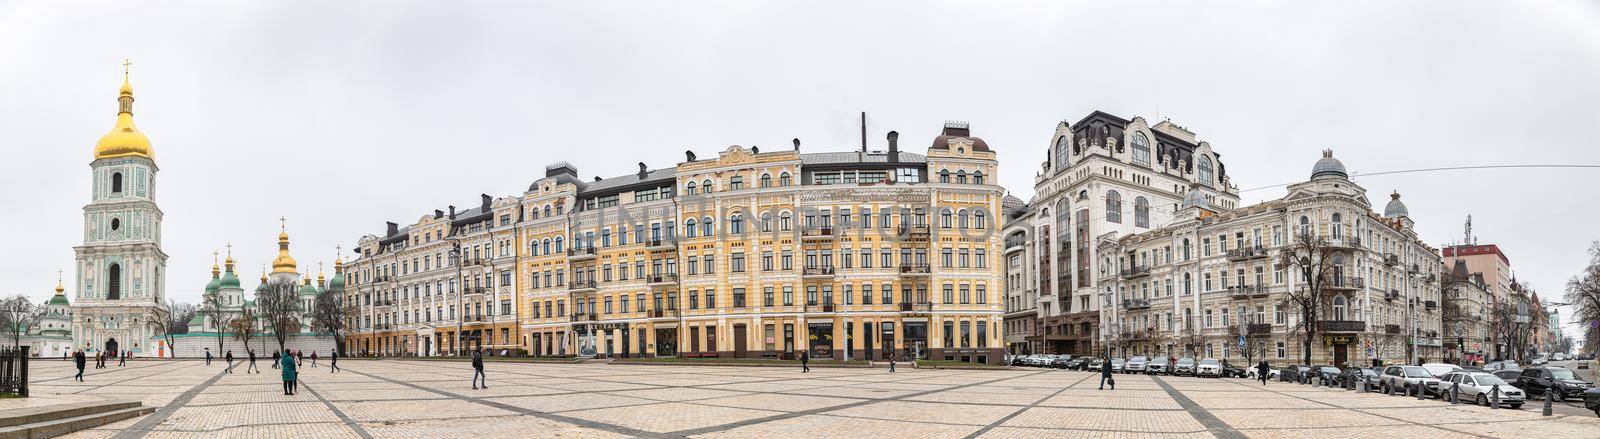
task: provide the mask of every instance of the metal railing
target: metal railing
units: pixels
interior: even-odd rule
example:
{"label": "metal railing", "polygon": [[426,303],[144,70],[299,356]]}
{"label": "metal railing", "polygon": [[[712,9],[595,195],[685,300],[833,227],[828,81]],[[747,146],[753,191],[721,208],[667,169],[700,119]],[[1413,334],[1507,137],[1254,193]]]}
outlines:
{"label": "metal railing", "polygon": [[1247,335],[1261,335],[1270,334],[1272,331],[1272,325],[1264,323],[1248,324],[1247,327]]}
{"label": "metal railing", "polygon": [[1249,247],[1239,248],[1228,250],[1227,255],[1228,259],[1233,260],[1244,260],[1267,256],[1265,249],[1259,246],[1253,246]]}
{"label": "metal railing", "polygon": [[0,393],[11,393],[23,397],[29,397],[29,346],[19,346],[17,347],[0,349]]}
{"label": "metal railing", "polygon": [[571,316],[571,321],[573,322],[594,321],[598,320],[597,315],[590,313],[576,313]]}
{"label": "metal railing", "polygon": [[674,274],[655,274],[647,276],[647,283],[653,284],[668,283],[674,283],[678,282],[678,275]]}
{"label": "metal railing", "polygon": [[1123,279],[1130,279],[1150,275],[1150,268],[1147,266],[1128,266],[1123,269],[1121,275]]}
{"label": "metal railing", "polygon": [[904,264],[899,266],[899,271],[901,274],[914,275],[926,275],[931,274],[931,267],[927,264]]}
{"label": "metal railing", "polygon": [[596,254],[596,249],[593,247],[585,247],[581,248],[569,248],[566,254],[570,257],[593,256]]}
{"label": "metal railing", "polygon": [[830,238],[834,236],[835,229],[830,226],[822,226],[818,227],[802,228],[802,238]]}
{"label": "metal railing", "polygon": [[931,312],[933,307],[932,303],[923,302],[919,303],[901,302],[899,305],[899,310],[905,312]]}
{"label": "metal railing", "polygon": [[1319,331],[1326,332],[1361,332],[1365,330],[1366,322],[1357,320],[1353,321],[1345,320],[1322,320],[1317,322]]}
{"label": "metal railing", "polygon": [[802,273],[803,276],[831,276],[835,274],[835,269],[831,266],[808,266],[803,268]]}
{"label": "metal railing", "polygon": [[1132,310],[1133,309],[1142,309],[1150,307],[1150,301],[1147,299],[1123,299],[1122,304],[1123,308]]}

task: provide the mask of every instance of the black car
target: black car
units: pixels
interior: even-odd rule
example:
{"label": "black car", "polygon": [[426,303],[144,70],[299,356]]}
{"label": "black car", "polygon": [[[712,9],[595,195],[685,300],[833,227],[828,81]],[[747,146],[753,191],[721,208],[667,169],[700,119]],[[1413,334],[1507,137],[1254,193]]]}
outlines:
{"label": "black car", "polygon": [[1336,382],[1338,377],[1343,372],[1335,366],[1327,365],[1319,365],[1317,366],[1312,366],[1309,372],[1313,378],[1318,380],[1321,384],[1331,384]]}
{"label": "black car", "polygon": [[1068,370],[1085,370],[1087,369],[1090,358],[1086,356],[1074,358],[1063,367]]}
{"label": "black car", "polygon": [[1348,367],[1341,372],[1336,379],[1336,385],[1343,386],[1347,386],[1353,383],[1365,382],[1367,391],[1378,391],[1380,382],[1378,370],[1368,368]]}
{"label": "black car", "polygon": [[1060,356],[1051,361],[1051,363],[1046,367],[1062,369],[1067,369],[1069,364],[1078,359],[1072,358],[1069,356]]}
{"label": "black car", "polygon": [[1562,401],[1568,398],[1581,398],[1586,391],[1593,387],[1592,383],[1579,379],[1572,371],[1565,368],[1553,366],[1541,366],[1523,370],[1517,382],[1517,387],[1522,389],[1530,395],[1542,394],[1548,389],[1556,390],[1551,395],[1554,400]]}
{"label": "black car", "polygon": [[1280,370],[1280,380],[1288,382],[1302,382],[1304,379],[1312,376],[1312,367],[1304,365],[1289,365]]}
{"label": "black car", "polygon": [[1493,372],[1494,375],[1512,385],[1521,388],[1517,382],[1520,378],[1522,369],[1506,369],[1504,370],[1498,370]]}
{"label": "black car", "polygon": [[1586,391],[1583,395],[1583,400],[1585,407],[1595,412],[1597,416],[1600,416],[1600,387],[1592,388]]}
{"label": "black car", "polygon": [[1245,368],[1236,367],[1224,360],[1222,363],[1223,368],[1222,377],[1227,378],[1247,378],[1247,372]]}

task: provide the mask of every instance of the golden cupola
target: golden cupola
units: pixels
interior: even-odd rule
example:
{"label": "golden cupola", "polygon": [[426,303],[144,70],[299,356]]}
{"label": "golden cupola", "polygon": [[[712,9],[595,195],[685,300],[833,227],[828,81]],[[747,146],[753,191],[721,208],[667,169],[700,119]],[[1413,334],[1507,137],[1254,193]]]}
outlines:
{"label": "golden cupola", "polygon": [[125,73],[124,82],[119,92],[119,111],[116,122],[112,130],[100,138],[96,145],[94,152],[94,160],[123,157],[142,157],[153,160],[153,151],[148,138],[135,127],[132,116],[133,92],[129,80],[127,67],[131,63],[124,61]]}
{"label": "golden cupola", "polygon": [[[286,223],[284,223],[280,234],[278,237],[279,253],[272,263],[273,268],[272,273],[297,273],[297,264],[294,258],[291,257],[289,251],[289,237],[286,231]],[[281,218],[280,221],[285,221]]]}

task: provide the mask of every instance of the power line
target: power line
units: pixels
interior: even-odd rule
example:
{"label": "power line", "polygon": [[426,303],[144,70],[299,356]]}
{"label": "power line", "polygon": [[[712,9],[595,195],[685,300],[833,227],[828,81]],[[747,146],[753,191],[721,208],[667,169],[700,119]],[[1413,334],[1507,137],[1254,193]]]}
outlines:
{"label": "power line", "polygon": [[[1352,177],[1358,177],[1397,174],[1440,171],[1485,169],[1509,169],[1544,168],[1567,168],[1590,169],[1600,169],[1600,165],[1568,164],[1516,164],[1514,165],[1480,165],[1425,168],[1386,171],[1352,175]],[[1239,190],[1241,193],[1258,190],[1280,187],[1301,182],[1296,181]]]}

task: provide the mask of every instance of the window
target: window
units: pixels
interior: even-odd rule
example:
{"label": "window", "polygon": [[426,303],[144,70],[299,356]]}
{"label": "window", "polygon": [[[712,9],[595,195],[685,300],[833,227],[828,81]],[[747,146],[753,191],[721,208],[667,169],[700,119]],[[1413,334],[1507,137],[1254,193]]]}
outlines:
{"label": "window", "polygon": [[1286,358],[1285,342],[1279,341],[1275,342],[1276,352],[1276,358],[1281,359]]}
{"label": "window", "polygon": [[745,257],[744,253],[736,253],[731,256],[730,269],[732,272],[741,273],[745,271]]}
{"label": "window", "polygon": [[771,287],[765,287],[763,291],[763,306],[770,307],[774,306],[774,289]]}
{"label": "window", "polygon": [[738,190],[743,189],[743,176],[733,176],[730,180],[730,190]]}
{"label": "window", "polygon": [[950,179],[951,173],[947,170],[941,170],[939,174],[940,179],[940,183],[950,183]]}
{"label": "window", "polygon": [[1132,142],[1132,150],[1131,159],[1134,164],[1147,166],[1150,165],[1150,159],[1151,153],[1147,138],[1141,133],[1136,132],[1133,137]]}
{"label": "window", "polygon": [[1068,150],[1071,143],[1070,136],[1064,135],[1057,140],[1054,153],[1056,160],[1056,166],[1058,169],[1067,169],[1070,165],[1069,152]]}
{"label": "window", "polygon": [[119,171],[118,173],[113,173],[111,178],[112,184],[112,189],[111,189],[113,193],[121,193],[123,190],[123,179],[122,175]]}
{"label": "window", "polygon": [[1198,160],[1198,166],[1199,172],[1198,177],[1199,181],[1209,185],[1213,184],[1213,168],[1211,160],[1207,156],[1201,155]]}
{"label": "window", "polygon": [[708,194],[714,191],[713,190],[712,180],[707,179],[703,181],[701,187],[702,192]]}
{"label": "window", "polygon": [[1344,296],[1337,296],[1333,299],[1334,315],[1334,320],[1342,321],[1347,320],[1347,302]]}
{"label": "window", "polygon": [[784,172],[780,174],[779,181],[779,186],[787,187],[791,185],[791,178],[790,173]]}
{"label": "window", "polygon": [[1341,221],[1341,216],[1338,212],[1331,215],[1331,230],[1333,239],[1342,239],[1343,235]]}
{"label": "window", "polygon": [[1106,193],[1106,221],[1114,223],[1121,223],[1121,211],[1120,213],[1121,203],[1120,195],[1117,191],[1113,190]]}
{"label": "window", "polygon": [[982,171],[975,171],[973,174],[973,184],[980,185],[984,184],[984,175]]}
{"label": "window", "polygon": [[730,217],[729,222],[730,233],[737,234],[741,234],[744,232],[742,222],[742,214],[735,214]]}
{"label": "window", "polygon": [[710,217],[706,217],[702,219],[701,228],[701,235],[709,237],[709,236],[713,236],[713,221]]}
{"label": "window", "polygon": [[697,182],[690,181],[687,185],[685,190],[685,194],[691,195],[696,193],[697,186]]}
{"label": "window", "polygon": [[1150,227],[1149,212],[1149,202],[1145,197],[1139,196],[1135,198],[1135,223],[1136,227],[1146,228]]}
{"label": "window", "polygon": [[771,187],[772,183],[772,179],[770,174],[763,174],[760,178],[759,183],[759,187],[764,188]]}

